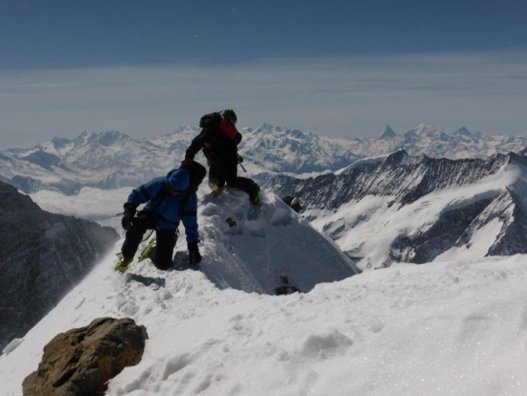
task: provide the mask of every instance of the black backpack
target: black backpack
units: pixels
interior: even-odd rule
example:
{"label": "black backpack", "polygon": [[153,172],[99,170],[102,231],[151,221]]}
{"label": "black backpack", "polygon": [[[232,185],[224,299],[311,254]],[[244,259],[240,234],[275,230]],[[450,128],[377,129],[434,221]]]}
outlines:
{"label": "black backpack", "polygon": [[221,114],[217,112],[213,112],[205,115],[201,117],[200,122],[199,124],[200,128],[209,129],[215,129],[219,128],[222,118]]}

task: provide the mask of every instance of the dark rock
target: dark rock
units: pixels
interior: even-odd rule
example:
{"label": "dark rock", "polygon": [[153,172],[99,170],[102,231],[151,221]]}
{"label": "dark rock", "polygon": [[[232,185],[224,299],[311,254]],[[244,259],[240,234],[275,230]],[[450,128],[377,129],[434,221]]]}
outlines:
{"label": "dark rock", "polygon": [[119,235],[110,227],[102,227],[95,223],[68,216],[58,215],[43,211],[28,196],[19,193],[13,186],[0,182],[0,239],[1,243],[0,278],[0,300],[2,304],[0,311],[0,351],[12,338],[21,337],[58,303],[62,297],[86,275],[107,250],[112,248]]}
{"label": "dark rock", "polygon": [[291,285],[287,276],[280,276],[281,285],[275,288],[275,294],[278,295],[286,295],[299,292],[301,291],[295,286]]}
{"label": "dark rock", "polygon": [[299,213],[303,208],[301,204],[299,199],[295,197],[289,195],[282,198],[282,200],[296,212]]}
{"label": "dark rock", "polygon": [[23,395],[84,395],[88,396],[103,395],[107,387],[107,382],[118,374],[126,367],[138,364],[143,356],[145,341],[148,337],[145,326],[137,326],[132,319],[98,318],[86,327],[74,329],[56,336],[44,347],[44,354],[37,370],[23,380]]}

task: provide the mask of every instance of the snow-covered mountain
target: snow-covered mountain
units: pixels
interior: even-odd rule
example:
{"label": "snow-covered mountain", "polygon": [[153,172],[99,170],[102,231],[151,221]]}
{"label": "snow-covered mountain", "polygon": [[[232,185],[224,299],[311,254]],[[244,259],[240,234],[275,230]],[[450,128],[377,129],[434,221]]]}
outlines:
{"label": "snow-covered mountain", "polygon": [[389,125],[381,132],[377,138],[365,138],[335,139],[339,143],[359,157],[372,157],[386,154],[402,148],[413,156],[426,155],[431,157],[455,159],[468,158],[486,158],[495,154],[521,151],[527,144],[527,137],[519,137],[495,135],[487,135],[480,132],[471,132],[464,126],[452,133],[448,133],[432,125],[421,124],[401,135],[396,134]]}
{"label": "snow-covered mountain", "polygon": [[42,210],[27,196],[19,193],[14,187],[0,182],[0,239],[2,248],[0,263],[0,349],[12,338],[22,336],[46,314],[74,286],[92,269],[94,265],[113,244],[119,236],[113,229],[75,218],[49,213]]}
{"label": "snow-covered mountain", "polygon": [[[451,160],[409,155],[405,150],[358,160],[338,171],[305,180],[281,175],[268,182],[281,195],[298,195],[307,207],[301,218],[265,188],[260,209],[250,206],[244,193],[231,189],[215,199],[200,189],[199,220],[203,258],[202,271],[159,271],[148,262],[134,261],[126,275],[113,272],[114,255],[108,256],[47,315],[23,337],[11,341],[0,358],[0,373],[4,395],[20,395],[22,379],[37,368],[44,346],[55,334],[90,323],[96,316],[132,317],[139,325],[145,325],[150,336],[141,364],[124,370],[109,383],[108,395],[192,394],[215,395],[362,394],[366,395],[525,394],[527,385],[522,378],[527,359],[521,352],[527,330],[525,288],[527,254],[508,257],[483,257],[527,252],[526,200],[527,186],[527,149],[517,154],[497,154],[485,159]],[[12,150],[2,155],[3,165],[22,161],[53,172],[72,167],[83,169],[100,161],[100,171],[112,166],[111,153],[125,160],[121,146],[140,151],[141,147],[114,132],[87,137],[73,150],[71,141],[55,140],[51,148],[34,151]],[[245,131],[246,164],[255,172],[278,161],[280,170],[293,165],[303,172],[325,168],[329,162],[308,157],[311,135],[265,126],[268,131]],[[170,154],[184,149],[198,129],[186,128],[177,136],[169,135],[147,142],[161,157],[173,162]],[[286,282],[304,292],[275,297],[277,287],[283,286]],[[326,145],[321,137],[317,146],[322,157],[343,146]],[[187,253],[183,236],[177,244],[176,261]],[[442,265],[416,266],[397,262],[421,263],[440,260]],[[380,139],[394,140],[394,132],[386,129]],[[356,275],[354,260],[361,269],[380,268]],[[264,157],[274,147],[281,157]],[[315,232],[309,222],[337,243]],[[84,174],[89,181],[98,172],[90,170]],[[299,157],[286,155],[297,149]],[[100,153],[91,158],[92,149]],[[348,253],[348,259],[336,247]]]}
{"label": "snow-covered mountain", "polygon": [[[149,335],[142,360],[138,365],[127,368],[110,381],[106,395],[313,395],[358,395],[373,396],[396,395],[524,395],[527,391],[524,373],[527,362],[525,349],[527,299],[524,285],[527,281],[526,255],[448,262],[438,266],[397,265],[390,268],[363,273],[337,282],[320,284],[308,293],[274,296],[231,289],[220,290],[200,271],[158,271],[152,265],[135,266],[130,270],[137,275],[123,276],[112,271],[113,257],[106,258],[45,317],[24,337],[9,344],[0,358],[0,377],[2,381],[2,396],[21,396],[23,379],[37,368],[45,345],[54,336],[75,327],[85,326],[98,317],[132,317],[137,323],[146,327]],[[283,244],[296,243],[295,239],[285,239]]]}
{"label": "snow-covered mountain", "polygon": [[[28,194],[43,190],[57,191],[70,195],[78,193],[83,186],[107,189],[138,185],[150,178],[163,174],[178,165],[193,137],[199,133],[199,127],[191,125],[179,129],[173,133],[153,139],[134,139],[115,131],[95,133],[87,132],[72,140],[56,138],[29,149],[12,149],[0,152],[0,180],[12,184]],[[448,134],[435,127],[422,124],[399,137],[389,126],[376,138],[335,138],[319,136],[297,130],[265,124],[256,129],[244,128],[240,152],[245,158],[244,165],[249,174],[261,181],[268,180],[270,176],[278,173],[303,174],[335,170],[347,166],[358,158],[384,155],[402,147],[412,155],[425,154],[432,157],[445,158],[485,157],[498,153],[518,152],[526,146],[527,139],[519,137],[487,136],[477,132],[472,134],[464,127],[452,134]],[[198,160],[205,161],[200,153]]]}
{"label": "snow-covered mountain", "polygon": [[425,156],[412,157],[402,149],[387,156],[359,160],[336,174],[328,174],[304,180],[281,175],[268,182],[280,195],[294,195],[302,200],[306,209],[304,214],[315,227],[336,241],[340,248],[356,261],[361,269],[382,267],[398,261],[422,263],[454,257],[483,257],[489,255],[508,255],[527,252],[527,156],[512,153],[507,155],[497,154],[487,159],[468,159],[460,160],[436,159]]}
{"label": "snow-covered mountain", "polygon": [[[56,138],[29,149],[11,149],[0,153],[0,180],[10,183],[27,193],[43,190],[59,191],[68,194],[77,194],[82,187],[94,187],[106,189],[138,185],[152,177],[167,173],[170,169],[178,165],[191,141],[200,132],[197,126],[187,126],[179,129],[171,134],[149,140],[145,139],[137,140],[115,131],[95,133],[87,132],[72,140]],[[251,174],[260,174],[282,172],[305,173],[339,169],[357,158],[339,145],[329,142],[315,135],[264,124],[261,128],[243,130],[244,139],[240,147],[240,153],[245,157],[244,165]],[[204,162],[201,154],[196,158]]]}
{"label": "snow-covered mountain", "polygon": [[[74,140],[54,139],[29,149],[18,149],[5,151],[0,159],[0,178],[27,193],[43,190],[52,190],[72,194],[77,192],[84,186],[104,189],[135,185],[158,174],[161,168],[165,172],[175,166],[175,158],[170,146],[159,146],[147,140],[136,140],[115,131],[95,133],[85,132]],[[183,140],[187,137],[184,133],[180,133]]]}
{"label": "snow-covered mountain", "polygon": [[243,155],[259,168],[265,171],[272,171],[278,173],[308,173],[339,169],[354,161],[358,158],[341,145],[325,138],[309,133],[305,133],[299,130],[293,130],[269,124],[265,124],[256,129],[244,129],[244,137],[239,149]]}

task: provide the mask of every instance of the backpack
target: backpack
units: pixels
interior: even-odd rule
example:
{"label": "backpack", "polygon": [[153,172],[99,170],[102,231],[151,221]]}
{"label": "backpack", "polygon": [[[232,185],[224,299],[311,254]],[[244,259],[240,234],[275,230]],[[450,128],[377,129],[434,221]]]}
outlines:
{"label": "backpack", "polygon": [[201,117],[199,126],[204,129],[209,129],[213,130],[218,131],[223,135],[230,141],[234,143],[235,145],[239,144],[242,138],[241,135],[232,122],[224,118],[221,114],[217,112],[213,112],[205,115]]}
{"label": "backpack", "polygon": [[222,117],[218,112],[214,112],[205,115],[201,117],[200,122],[199,124],[200,128],[211,129],[215,129],[219,128],[220,122],[221,124]]}

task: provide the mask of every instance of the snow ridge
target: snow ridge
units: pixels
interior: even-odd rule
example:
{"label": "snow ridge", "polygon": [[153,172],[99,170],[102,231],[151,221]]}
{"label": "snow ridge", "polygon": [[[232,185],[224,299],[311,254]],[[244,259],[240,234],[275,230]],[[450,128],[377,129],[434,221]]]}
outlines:
{"label": "snow ridge", "polygon": [[[322,236],[306,222],[301,220],[295,212],[273,194],[262,194],[262,207],[254,207],[248,202],[246,194],[237,190],[227,189],[220,197],[202,196],[200,200],[198,218],[202,240],[201,247],[202,253],[205,258],[201,266],[206,277],[219,288],[234,288],[249,292],[265,293],[273,295],[282,284],[282,278],[286,277],[291,285],[303,292],[309,291],[318,283],[340,280],[353,275],[356,271],[352,263],[327,239]],[[131,267],[132,271],[145,276],[149,270],[141,263],[134,262]],[[180,247],[176,255],[176,262],[186,256],[186,245],[180,242]]]}

